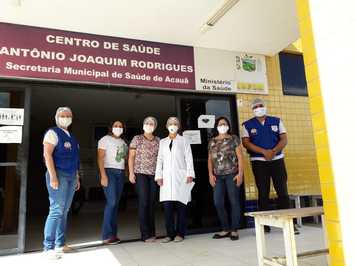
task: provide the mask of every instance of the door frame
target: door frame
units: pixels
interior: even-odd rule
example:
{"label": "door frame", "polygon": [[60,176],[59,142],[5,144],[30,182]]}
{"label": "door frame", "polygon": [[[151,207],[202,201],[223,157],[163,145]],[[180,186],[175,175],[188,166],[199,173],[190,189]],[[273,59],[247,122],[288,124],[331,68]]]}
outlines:
{"label": "door frame", "polygon": [[5,92],[19,91],[24,93],[24,120],[22,142],[22,152],[19,157],[19,162],[11,162],[11,165],[4,163],[0,163],[0,166],[15,166],[20,165],[20,184],[19,207],[18,221],[17,238],[17,247],[13,248],[5,249],[0,250],[0,255],[6,255],[10,254],[23,253],[25,249],[26,220],[27,185],[27,181],[29,152],[29,143],[30,121],[31,97],[31,89],[30,85],[16,83],[14,82],[0,82],[0,91]]}

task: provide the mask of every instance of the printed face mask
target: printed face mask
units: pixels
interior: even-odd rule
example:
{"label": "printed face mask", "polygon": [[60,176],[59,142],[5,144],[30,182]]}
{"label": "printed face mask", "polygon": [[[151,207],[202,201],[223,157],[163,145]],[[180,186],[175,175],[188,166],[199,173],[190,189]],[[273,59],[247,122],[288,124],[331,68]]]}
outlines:
{"label": "printed face mask", "polygon": [[170,125],[169,127],[168,125],[168,130],[169,132],[175,134],[173,133],[177,133],[178,129],[179,128],[175,125]]}
{"label": "printed face mask", "polygon": [[70,117],[59,117],[58,119],[58,123],[60,127],[65,128],[69,127],[70,126],[72,122],[72,118]]}
{"label": "printed face mask", "polygon": [[222,126],[218,126],[217,129],[220,134],[224,134],[228,132],[229,128],[229,127],[225,125],[220,125]]}
{"label": "printed face mask", "polygon": [[150,125],[146,124],[144,124],[143,127],[144,132],[148,133],[149,134],[153,132],[154,131],[154,127]]}
{"label": "printed face mask", "polygon": [[113,127],[112,129],[112,133],[117,137],[119,137],[123,132],[123,128],[117,127]]}
{"label": "printed face mask", "polygon": [[259,107],[253,110],[255,116],[258,117],[262,117],[266,115],[266,107]]}

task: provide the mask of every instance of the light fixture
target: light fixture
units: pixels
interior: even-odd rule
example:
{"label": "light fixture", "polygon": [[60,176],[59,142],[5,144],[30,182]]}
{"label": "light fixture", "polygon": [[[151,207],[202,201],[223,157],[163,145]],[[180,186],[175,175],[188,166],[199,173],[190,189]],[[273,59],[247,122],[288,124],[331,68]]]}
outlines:
{"label": "light fixture", "polygon": [[216,24],[229,10],[237,4],[240,0],[225,0],[222,6],[218,8],[210,18],[203,24],[201,28],[201,32],[203,33],[205,32]]}
{"label": "light fixture", "polygon": [[12,3],[14,6],[21,7],[23,3],[24,0],[13,0]]}

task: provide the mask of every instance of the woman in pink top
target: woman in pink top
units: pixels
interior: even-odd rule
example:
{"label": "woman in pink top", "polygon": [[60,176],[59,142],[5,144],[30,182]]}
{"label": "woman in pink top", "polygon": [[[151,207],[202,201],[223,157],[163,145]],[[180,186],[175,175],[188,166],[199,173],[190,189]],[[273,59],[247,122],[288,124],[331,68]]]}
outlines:
{"label": "woman in pink top", "polygon": [[146,242],[154,242],[156,237],[155,232],[155,226],[154,209],[157,186],[154,180],[159,144],[160,139],[152,134],[157,126],[157,120],[153,117],[148,117],[144,119],[143,128],[144,133],[133,138],[130,145],[129,156],[129,179],[132,184],[136,184],[136,188],[139,202],[139,215],[141,235],[142,240]]}

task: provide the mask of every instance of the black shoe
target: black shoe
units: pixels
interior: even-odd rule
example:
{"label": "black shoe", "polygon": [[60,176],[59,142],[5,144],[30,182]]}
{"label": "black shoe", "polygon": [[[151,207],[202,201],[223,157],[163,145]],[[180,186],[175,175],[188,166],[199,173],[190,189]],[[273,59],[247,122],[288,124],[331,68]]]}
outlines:
{"label": "black shoe", "polygon": [[232,241],[239,240],[239,234],[237,233],[235,234],[230,234],[230,238]]}
{"label": "black shoe", "polygon": [[226,232],[228,233],[222,234],[224,235],[217,233],[213,235],[213,239],[220,239],[230,237],[230,232]]}
{"label": "black shoe", "polygon": [[270,233],[271,229],[271,227],[266,225],[264,227],[264,232],[266,233]]}
{"label": "black shoe", "polygon": [[294,233],[295,235],[299,235],[300,233],[300,232],[296,226],[294,226]]}

